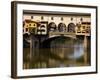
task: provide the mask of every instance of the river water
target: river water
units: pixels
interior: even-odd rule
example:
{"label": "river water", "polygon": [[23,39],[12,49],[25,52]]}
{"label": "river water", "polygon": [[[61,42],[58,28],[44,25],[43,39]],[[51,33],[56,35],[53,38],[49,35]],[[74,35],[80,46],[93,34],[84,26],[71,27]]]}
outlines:
{"label": "river water", "polygon": [[23,55],[24,53],[23,60],[23,67],[24,69],[39,68],[49,68],[64,67],[74,67],[89,66],[91,65],[90,62],[91,64],[90,59],[90,39],[86,38],[86,42],[83,37],[83,39],[79,38],[75,39],[68,38],[62,37],[64,38],[60,37],[58,38],[53,40],[47,43],[50,43],[46,45],[51,46],[48,48],[44,48],[46,47],[41,48],[37,49],[39,48],[35,48],[32,53],[31,55],[30,53],[30,49],[31,51],[30,47],[28,48],[23,48]]}

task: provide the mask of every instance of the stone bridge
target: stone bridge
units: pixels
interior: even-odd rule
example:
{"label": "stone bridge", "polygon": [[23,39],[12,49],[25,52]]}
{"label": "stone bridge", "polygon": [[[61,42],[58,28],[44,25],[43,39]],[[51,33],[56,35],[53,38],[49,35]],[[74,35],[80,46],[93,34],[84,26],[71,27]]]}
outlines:
{"label": "stone bridge", "polygon": [[62,36],[69,37],[75,39],[76,39],[76,34],[75,33],[67,32],[49,32],[49,38],[55,37],[58,36]]}

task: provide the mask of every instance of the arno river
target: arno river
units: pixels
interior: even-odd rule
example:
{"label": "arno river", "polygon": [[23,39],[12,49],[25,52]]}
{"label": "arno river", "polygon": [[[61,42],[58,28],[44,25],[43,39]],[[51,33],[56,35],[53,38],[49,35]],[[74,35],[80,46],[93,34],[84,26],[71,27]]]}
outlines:
{"label": "arno river", "polygon": [[41,48],[30,49],[30,47],[24,48],[23,49],[23,55],[24,53],[23,60],[23,67],[24,69],[39,68],[49,68],[64,67],[74,67],[87,66],[91,65],[90,62],[91,64],[90,59],[90,39],[88,38],[86,38],[86,42],[84,38],[71,39],[71,38],[60,37],[58,38],[53,40],[46,45],[49,45],[49,48],[45,47]]}

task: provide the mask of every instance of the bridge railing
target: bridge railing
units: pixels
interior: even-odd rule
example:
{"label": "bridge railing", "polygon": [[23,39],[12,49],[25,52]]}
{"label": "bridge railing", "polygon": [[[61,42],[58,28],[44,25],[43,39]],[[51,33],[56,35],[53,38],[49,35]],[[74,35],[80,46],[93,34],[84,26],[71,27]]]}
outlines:
{"label": "bridge railing", "polygon": [[54,35],[61,35],[59,34],[68,35],[75,35],[75,33],[71,32],[63,32],[55,31],[53,32],[49,32],[49,34]]}
{"label": "bridge railing", "polygon": [[81,33],[73,32],[61,31],[63,32],[55,31],[49,31],[48,34],[51,35],[79,35],[90,36],[92,34],[88,33]]}

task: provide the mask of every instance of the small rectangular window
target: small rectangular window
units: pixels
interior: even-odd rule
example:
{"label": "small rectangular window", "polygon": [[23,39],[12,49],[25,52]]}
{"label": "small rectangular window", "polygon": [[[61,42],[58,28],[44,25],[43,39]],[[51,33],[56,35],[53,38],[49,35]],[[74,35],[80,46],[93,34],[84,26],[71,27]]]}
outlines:
{"label": "small rectangular window", "polygon": [[28,25],[31,26],[31,24]]}
{"label": "small rectangular window", "polygon": [[71,17],[71,21],[73,21],[73,17]]}
{"label": "small rectangular window", "polygon": [[33,24],[33,26],[36,26],[36,24]]}
{"label": "small rectangular window", "polygon": [[45,19],[43,18],[45,17],[41,16],[41,20]]}
{"label": "small rectangular window", "polygon": [[83,26],[83,29],[85,29],[85,26]]}
{"label": "small rectangular window", "polygon": [[51,20],[54,20],[53,16],[52,18],[51,16]]}
{"label": "small rectangular window", "polygon": [[32,19],[35,17],[31,16],[31,20]]}
{"label": "small rectangular window", "polygon": [[63,17],[61,17],[61,21],[63,21]]}

